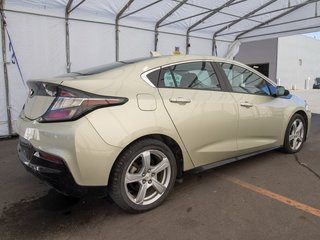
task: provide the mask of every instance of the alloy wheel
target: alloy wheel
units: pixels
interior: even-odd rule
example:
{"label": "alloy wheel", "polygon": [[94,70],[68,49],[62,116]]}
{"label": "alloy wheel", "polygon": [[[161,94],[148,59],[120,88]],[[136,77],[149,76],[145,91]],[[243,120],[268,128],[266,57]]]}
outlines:
{"label": "alloy wheel", "polygon": [[304,138],[304,125],[301,119],[297,118],[298,119],[295,119],[290,128],[289,135],[289,144],[291,149],[295,151],[299,149],[303,142]]}
{"label": "alloy wheel", "polygon": [[171,168],[170,163],[166,155],[162,152],[158,150],[146,150],[137,155],[132,161],[127,170],[125,175],[125,179],[124,183],[127,196],[133,203],[141,205],[148,205],[153,203],[159,199],[165,192],[170,182],[171,176]]}

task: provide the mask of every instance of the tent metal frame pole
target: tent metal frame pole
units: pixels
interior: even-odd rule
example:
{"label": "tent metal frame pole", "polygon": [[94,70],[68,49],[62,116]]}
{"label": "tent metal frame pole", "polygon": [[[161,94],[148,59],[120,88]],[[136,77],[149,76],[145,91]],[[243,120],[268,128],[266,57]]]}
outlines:
{"label": "tent metal frame pole", "polygon": [[8,135],[10,136],[13,134],[12,121],[11,111],[9,93],[9,82],[7,66],[6,53],[6,39],[5,35],[6,33],[5,29],[6,25],[6,21],[4,15],[4,4],[5,0],[0,0],[0,4],[1,10],[0,8],[1,16],[1,27],[2,47],[3,66],[4,74],[5,87],[6,107],[7,111],[8,131]]}
{"label": "tent metal frame pole", "polygon": [[115,57],[116,61],[119,61],[119,21],[122,15],[129,7],[134,1],[135,0],[128,0],[128,2],[126,4],[119,12],[116,16],[115,23]]}
{"label": "tent metal frame pole", "polygon": [[70,42],[69,25],[69,19],[70,11],[69,13],[72,4],[74,0],[69,0],[65,9],[65,27],[66,45],[66,63],[67,73],[70,73],[71,68],[70,51]]}
{"label": "tent metal frame pole", "polygon": [[223,27],[218,30],[214,33],[213,38],[214,38],[220,33],[231,27],[236,24],[246,19],[252,15],[268,6],[277,1],[278,0],[271,0],[269,1],[257,8],[246,14],[242,17],[236,20],[235,20],[226,26]]}
{"label": "tent metal frame pole", "polygon": [[126,15],[121,16],[120,19],[127,17],[141,11],[154,5],[164,0],[158,0],[156,1],[151,3],[145,6],[141,7],[141,8],[134,11],[126,14]]}
{"label": "tent metal frame pole", "polygon": [[[9,12],[21,14],[31,15],[33,16],[46,17],[56,19],[60,19],[64,20],[64,17],[57,16],[45,14],[33,13],[22,11],[16,10],[4,9],[4,11]],[[115,26],[115,24],[113,23],[98,21],[90,20],[75,18],[70,18],[69,16],[69,20],[76,21],[80,22],[93,23],[111,26]],[[153,30],[146,28],[137,27],[126,25],[118,25],[121,27],[138,30],[150,32],[154,33],[154,30]],[[167,34],[176,36],[180,36],[184,37],[187,35],[172,32],[164,31],[159,31],[159,33]],[[211,40],[211,38],[204,37],[198,36],[193,36],[193,38],[208,40]],[[229,43],[233,41],[223,40],[217,40],[221,42],[225,42]]]}
{"label": "tent metal frame pole", "polygon": [[207,10],[207,11],[196,14],[190,16],[175,20],[171,22],[160,25],[159,27],[163,27],[169,25],[179,22],[195,17],[203,15],[208,13],[212,11],[213,10]]}
{"label": "tent metal frame pole", "polygon": [[212,56],[217,56],[216,52],[217,52],[216,40],[214,37],[212,40]]}
{"label": "tent metal frame pole", "polygon": [[[186,3],[186,5],[187,5],[201,9],[205,10],[209,10],[211,11],[213,10],[207,7],[201,6],[197,4],[190,3]],[[239,3],[245,2],[248,0],[240,0],[236,2],[230,5],[230,6],[235,5]],[[182,0],[171,0],[175,2],[179,2]]]}
{"label": "tent metal frame pole", "polygon": [[[213,11],[215,9],[211,9],[204,7],[199,6],[194,4],[186,3],[184,4],[187,5],[199,8],[205,10],[207,10],[206,11],[192,15],[190,16],[175,20],[171,22],[160,25],[160,27],[166,26],[169,25],[182,21],[199,16],[204,15]],[[233,14],[227,13],[220,11],[220,13],[226,15],[238,18],[240,18],[241,17]],[[230,5],[230,6],[242,3],[243,2],[247,1],[248,0],[243,0],[241,1],[235,2],[231,4]],[[248,20],[255,22],[259,22],[260,23],[259,21],[251,19]],[[177,2],[181,2],[179,1],[173,0],[173,1]]]}
{"label": "tent metal frame pole", "polygon": [[260,24],[250,29],[244,31],[238,35],[236,36],[235,40],[241,39],[240,37],[248,33],[260,28],[261,27],[270,23],[291,13],[311,3],[319,1],[320,0],[307,0],[306,2],[296,5],[289,10],[278,15],[268,20],[267,21]]}
{"label": "tent metal frame pole", "polygon": [[228,1],[219,7],[214,9],[208,14],[206,16],[199,20],[188,28],[186,35],[186,54],[189,54],[190,40],[190,32],[197,26],[202,23],[209,18],[216,14],[224,8],[225,8],[231,5],[236,0],[230,0]]}
{"label": "tent metal frame pole", "polygon": [[[300,19],[290,21],[286,22],[279,23],[271,25],[263,26],[258,29],[270,28],[283,25],[299,22],[300,22],[313,19],[319,18],[319,16],[317,17],[311,17]],[[243,31],[234,31],[236,32],[232,32],[218,35],[217,37],[224,36],[232,35],[237,33],[241,33]]]}
{"label": "tent metal frame pole", "polygon": [[154,51],[157,51],[159,31],[160,24],[164,21],[176,11],[189,0],[184,0],[180,2],[179,3],[165,15],[159,20],[157,22],[155,26],[155,31],[154,29],[155,34],[154,47]]}
{"label": "tent metal frame pole", "polygon": [[288,30],[284,31],[281,31],[269,33],[260,34],[246,37],[240,38],[241,39],[248,39],[258,37],[265,36],[269,36],[271,35],[284,33],[297,31],[310,30],[312,29],[314,31],[320,31],[320,26],[315,26],[313,27],[309,27],[293,29]]}
{"label": "tent metal frame pole", "polygon": [[77,4],[71,9],[70,10],[71,5],[70,4],[69,10],[68,14],[69,12],[69,14],[76,9],[87,0],[83,0]]}
{"label": "tent metal frame pole", "polygon": [[[247,18],[242,20],[253,20],[250,18],[253,18],[265,15],[272,13],[274,13],[285,10],[288,10],[294,7],[295,6],[291,6],[291,7],[278,8],[278,9],[273,10],[257,14],[250,16]],[[231,21],[222,22],[217,24],[210,25],[205,27],[194,29],[194,31],[201,30],[209,28],[216,27],[221,25],[228,24],[234,21],[235,20],[231,20]],[[260,21],[255,21],[255,22],[259,23],[263,23]],[[316,3],[317,4],[319,0],[317,0]],[[238,32],[240,32],[239,30]]]}
{"label": "tent metal frame pole", "polygon": [[67,73],[70,73],[71,69],[71,65],[70,46],[70,32],[69,27],[70,13],[80,6],[80,5],[86,1],[87,0],[83,0],[76,5],[72,8],[71,8],[74,1],[75,0],[69,0],[67,3],[65,10],[65,27],[66,45],[66,61]]}
{"label": "tent metal frame pole", "polygon": [[278,23],[271,25],[263,26],[259,28],[261,29],[273,27],[284,25],[294,23],[300,22],[308,20],[315,19],[319,18],[319,16],[313,16],[315,17],[311,17],[299,19],[285,22]]}
{"label": "tent metal frame pole", "polygon": [[271,0],[246,14],[242,17],[221,28],[215,32],[214,31],[213,38],[212,52],[213,54],[217,51],[216,46],[215,40],[217,35],[222,32],[234,25],[246,19],[252,15],[254,15],[254,14],[268,6],[277,1],[278,0]]}

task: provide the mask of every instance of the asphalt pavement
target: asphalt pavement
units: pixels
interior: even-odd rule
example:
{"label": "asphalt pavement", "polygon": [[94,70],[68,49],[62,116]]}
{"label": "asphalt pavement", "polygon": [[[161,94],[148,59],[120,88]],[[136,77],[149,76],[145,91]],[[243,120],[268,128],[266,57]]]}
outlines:
{"label": "asphalt pavement", "polygon": [[19,162],[16,153],[17,139],[5,140],[0,141],[0,239],[118,239],[176,239],[216,239],[220,240],[231,239],[259,240],[264,239],[290,240],[297,239],[320,239],[320,114],[313,114],[310,137],[299,154],[286,154],[277,150],[256,156],[199,174],[186,177],[182,183],[176,183],[173,192],[161,206],[149,212],[136,215],[126,213],[121,210],[108,198],[87,197],[82,199],[69,198],[59,194],[27,172]]}

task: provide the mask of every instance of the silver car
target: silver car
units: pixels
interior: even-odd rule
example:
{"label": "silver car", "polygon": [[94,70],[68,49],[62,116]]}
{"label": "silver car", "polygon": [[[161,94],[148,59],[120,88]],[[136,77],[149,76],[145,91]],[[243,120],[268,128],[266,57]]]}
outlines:
{"label": "silver car", "polygon": [[140,212],[152,209],[162,203],[172,189],[176,179],[183,177],[186,172],[193,172],[214,167],[277,148],[283,148],[286,152],[293,153],[300,151],[307,137],[310,125],[311,113],[305,101],[291,94],[281,86],[277,86],[269,79],[245,65],[234,61],[208,56],[179,55],[158,57],[119,62],[83,71],[68,74],[58,78],[29,81],[30,93],[19,118],[17,126],[20,137],[18,148],[19,157],[24,166],[35,175],[46,181],[60,192],[75,196],[80,196],[95,188],[106,190],[117,204],[126,211]]}

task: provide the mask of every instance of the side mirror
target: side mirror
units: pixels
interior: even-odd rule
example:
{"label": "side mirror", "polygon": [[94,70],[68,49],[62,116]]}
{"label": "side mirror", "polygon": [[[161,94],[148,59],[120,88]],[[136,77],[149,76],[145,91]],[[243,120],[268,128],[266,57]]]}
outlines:
{"label": "side mirror", "polygon": [[286,96],[290,94],[291,93],[282,86],[277,86],[276,89],[276,96]]}

